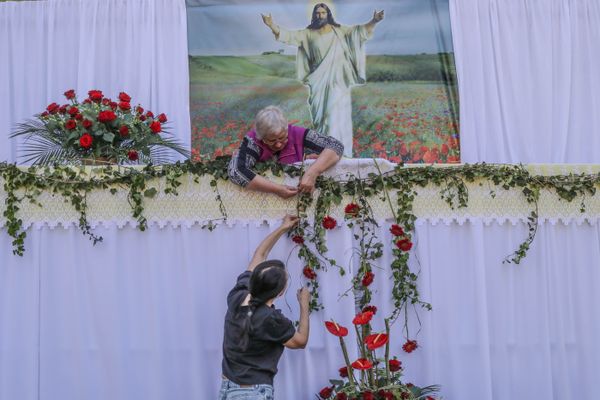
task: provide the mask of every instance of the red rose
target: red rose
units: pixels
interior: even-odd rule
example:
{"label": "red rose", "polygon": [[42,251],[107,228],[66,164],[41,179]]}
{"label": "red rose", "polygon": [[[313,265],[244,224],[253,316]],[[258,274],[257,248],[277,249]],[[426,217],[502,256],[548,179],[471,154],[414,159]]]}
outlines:
{"label": "red rose", "polygon": [[51,114],[55,114],[59,111],[60,107],[57,103],[51,103],[51,104],[47,106],[46,110]]}
{"label": "red rose", "polygon": [[372,318],[373,314],[372,312],[368,311],[366,312],[360,313],[356,315],[352,321],[354,325],[363,325],[369,323]]}
{"label": "red rose", "polygon": [[43,118],[48,116],[50,114],[46,111],[45,111],[41,113],[40,116],[41,117]]}
{"label": "red rose", "polygon": [[76,115],[75,118],[77,120],[81,121],[83,119],[83,115],[80,113]]}
{"label": "red rose", "polygon": [[341,392],[336,395],[335,400],[347,400],[348,398],[347,394],[342,392]]}
{"label": "red rose", "polygon": [[75,91],[73,89],[67,90],[69,91],[64,92],[65,97],[69,100],[74,99],[75,97]]}
{"label": "red rose", "polygon": [[151,123],[150,126],[151,131],[156,134],[160,132],[161,132],[161,126],[160,122],[156,121],[155,121]]}
{"label": "red rose", "polygon": [[74,116],[78,114],[79,112],[78,108],[74,106],[73,106],[71,107],[70,107],[68,111],[69,115]]}
{"label": "red rose", "polygon": [[119,99],[122,103],[123,102],[129,103],[131,101],[131,97],[127,94],[124,92],[120,92],[119,95]]}
{"label": "red rose", "polygon": [[374,394],[370,391],[366,391],[362,393],[362,399],[365,400],[375,400],[375,398]]}
{"label": "red rose", "polygon": [[372,271],[367,271],[362,279],[362,286],[366,287],[370,285],[373,282],[374,278],[374,273],[370,272]]}
{"label": "red rose", "polygon": [[129,132],[129,128],[126,126],[124,125],[120,127],[119,132],[122,137],[124,137],[128,136]]}
{"label": "red rose", "polygon": [[87,119],[86,119],[82,121],[82,125],[85,129],[89,129],[93,124],[93,122]]}
{"label": "red rose", "polygon": [[345,208],[345,213],[347,217],[355,217],[357,216],[360,209],[360,208],[357,204],[353,203],[349,203]]}
{"label": "red rose", "polygon": [[348,333],[348,329],[332,321],[327,321],[326,320],[325,325],[328,331],[335,336],[341,337],[345,337]]}
{"label": "red rose", "polygon": [[405,251],[409,251],[412,247],[412,243],[410,240],[406,239],[401,239],[403,240],[398,240],[396,243],[396,245],[400,250]]}
{"label": "red rose", "polygon": [[339,368],[339,376],[343,378],[348,377],[348,370],[347,366],[346,366]]}
{"label": "red rose", "polygon": [[292,237],[292,241],[295,243],[299,244],[303,244],[304,242],[303,236],[295,235]]}
{"label": "red rose", "polygon": [[85,99],[83,102],[83,104],[91,104],[91,100],[88,98],[89,99]]}
{"label": "red rose", "polygon": [[337,223],[335,219],[329,216],[326,216],[323,218],[322,225],[325,229],[333,229],[336,227]]}
{"label": "red rose", "polygon": [[381,334],[372,334],[365,337],[364,342],[367,346],[368,349],[372,351],[384,345],[388,342],[388,335],[383,333],[379,333]]}
{"label": "red rose", "polygon": [[419,347],[416,340],[407,340],[407,342],[402,346],[403,350],[407,353],[410,353]]}
{"label": "red rose", "polygon": [[371,311],[374,316],[377,312],[377,307],[373,305],[367,305],[362,309],[362,313],[363,312]]}
{"label": "red rose", "polygon": [[126,102],[119,102],[118,105],[119,108],[124,111],[130,111],[131,109],[131,107],[130,103]]}
{"label": "red rose", "polygon": [[150,111],[147,111],[146,116],[148,118],[154,118],[154,114]]}
{"label": "red rose", "polygon": [[167,121],[167,117],[164,113],[160,113],[162,114],[159,114],[157,118],[160,123],[166,123]]}
{"label": "red rose", "polygon": [[68,105],[63,105],[61,106],[60,107],[58,111],[60,112],[58,113],[64,114],[66,113]]}
{"label": "red rose", "polygon": [[103,111],[99,112],[98,117],[98,121],[104,123],[108,123],[114,121],[117,117],[115,113],[113,111],[107,110],[108,111]]}
{"label": "red rose", "polygon": [[144,109],[140,106],[137,106],[136,109],[135,109],[138,114],[142,114],[144,113]]}
{"label": "red rose", "polygon": [[112,110],[116,110],[118,106],[119,105],[115,102],[110,102],[109,105]]}
{"label": "red rose", "polygon": [[381,399],[388,400],[394,400],[394,395],[392,392],[381,389],[380,389],[377,394]]}
{"label": "red rose", "polygon": [[322,399],[329,399],[333,393],[333,390],[334,386],[330,387],[326,387],[320,390],[319,395],[321,398]]}
{"label": "red rose", "polygon": [[84,133],[80,138],[79,140],[80,146],[84,148],[85,149],[87,149],[91,147],[93,140],[92,136],[88,133]]}
{"label": "red rose", "polygon": [[140,115],[139,118],[140,121],[144,121],[146,120],[146,116],[144,115]]}
{"label": "red rose", "polygon": [[359,358],[350,365],[355,369],[360,370],[366,370],[372,368],[372,364],[368,359],[364,358]]}
{"label": "red rose", "polygon": [[402,367],[402,362],[396,359],[390,359],[388,365],[389,363],[389,369],[391,372],[395,372],[400,370]]}
{"label": "red rose", "polygon": [[404,231],[403,230],[399,225],[395,224],[393,224],[390,229],[390,232],[395,236],[402,236],[404,235]]}
{"label": "red rose", "polygon": [[71,130],[75,129],[77,126],[77,124],[75,120],[74,120],[71,119],[66,121],[65,126],[66,129]]}
{"label": "red rose", "polygon": [[103,98],[105,99],[102,99],[101,103],[105,106],[109,106],[111,102],[111,99],[107,98]]}
{"label": "red rose", "polygon": [[102,91],[98,90],[90,90],[88,93],[89,98],[90,100],[95,102],[99,102],[102,100],[103,96],[103,95]]}
{"label": "red rose", "polygon": [[131,150],[128,152],[128,156],[129,160],[134,161],[138,160],[139,156],[138,157],[138,152],[135,150]]}
{"label": "red rose", "polygon": [[402,392],[401,395],[401,399],[408,399],[410,398],[410,394],[407,392]]}
{"label": "red rose", "polygon": [[303,270],[303,273],[306,278],[310,280],[314,280],[317,276],[316,272],[309,266],[305,266]]}

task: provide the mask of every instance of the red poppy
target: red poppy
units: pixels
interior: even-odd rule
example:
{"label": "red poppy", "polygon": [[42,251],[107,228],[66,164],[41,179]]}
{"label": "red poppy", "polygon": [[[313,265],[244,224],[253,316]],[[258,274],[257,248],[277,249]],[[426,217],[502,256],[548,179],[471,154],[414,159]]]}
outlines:
{"label": "red poppy", "polygon": [[357,204],[353,203],[350,203],[346,205],[345,209],[345,213],[347,217],[355,217],[357,216],[360,209],[360,208]]}
{"label": "red poppy", "polygon": [[406,239],[401,239],[403,240],[398,240],[396,243],[396,245],[400,250],[405,251],[409,251],[412,247],[412,243],[410,240]]}
{"label": "red poppy", "polygon": [[374,315],[377,313],[377,307],[373,305],[368,305],[364,307],[363,307],[362,311],[363,313],[369,311]]}
{"label": "red poppy", "polygon": [[[332,321],[325,321],[325,325],[328,331],[335,336],[341,337],[345,337],[348,333],[348,329]],[[341,374],[341,369],[340,372]]]}
{"label": "red poppy", "polygon": [[348,377],[348,370],[347,366],[346,366],[339,368],[339,376],[343,378]]}
{"label": "red poppy", "polygon": [[336,227],[337,223],[335,219],[329,216],[326,216],[323,218],[322,225],[325,229],[333,229]]}
{"label": "red poppy", "polygon": [[372,351],[384,345],[388,342],[388,335],[383,333],[379,333],[381,334],[372,334],[365,337],[364,342],[367,346],[368,349]]}
{"label": "red poppy", "polygon": [[303,270],[303,273],[306,278],[310,280],[312,280],[316,279],[317,275],[315,271],[309,266],[305,266]]}
{"label": "red poppy", "polygon": [[390,372],[394,372],[399,371],[402,367],[402,362],[396,359],[390,359],[388,363]]}
{"label": "red poppy", "polygon": [[322,389],[321,390],[319,393],[320,398],[323,399],[329,399],[333,393],[333,390],[334,386],[330,387],[326,387]]}
{"label": "red poppy", "polygon": [[372,363],[367,359],[365,358],[359,358],[351,364],[352,367],[358,370],[367,370],[373,367]]}
{"label": "red poppy", "polygon": [[372,312],[368,311],[366,312],[360,313],[356,315],[352,321],[354,325],[363,325],[369,323],[372,318],[373,314]]}
{"label": "red poppy", "polygon": [[304,240],[302,236],[298,235],[294,235],[292,238],[293,243],[302,244],[304,243]]}
{"label": "red poppy", "polygon": [[370,271],[367,271],[362,279],[362,286],[366,287],[370,285],[373,282],[375,274]]}
{"label": "red poppy", "polygon": [[390,232],[395,236],[403,236],[404,234],[403,228],[396,224],[393,224],[390,229]]}
{"label": "red poppy", "polygon": [[411,353],[413,351],[418,348],[418,344],[416,340],[407,340],[407,342],[402,346],[403,350],[407,353]]}

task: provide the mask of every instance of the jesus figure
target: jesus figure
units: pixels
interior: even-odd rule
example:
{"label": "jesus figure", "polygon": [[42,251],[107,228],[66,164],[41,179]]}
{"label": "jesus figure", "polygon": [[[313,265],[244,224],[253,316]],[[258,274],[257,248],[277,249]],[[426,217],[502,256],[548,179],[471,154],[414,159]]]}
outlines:
{"label": "jesus figure", "polygon": [[271,29],[277,41],[298,47],[296,60],[297,78],[309,88],[308,104],[314,129],[322,134],[332,136],[344,144],[344,156],[352,157],[353,138],[351,108],[351,87],[366,83],[365,65],[366,63],[365,42],[372,36],[375,25],[383,19],[384,11],[375,11],[371,20],[363,25],[343,26],[335,21],[329,7],[323,3],[318,3],[313,9],[311,22],[306,29],[291,31],[283,28],[274,23],[271,15],[262,15],[263,22]]}

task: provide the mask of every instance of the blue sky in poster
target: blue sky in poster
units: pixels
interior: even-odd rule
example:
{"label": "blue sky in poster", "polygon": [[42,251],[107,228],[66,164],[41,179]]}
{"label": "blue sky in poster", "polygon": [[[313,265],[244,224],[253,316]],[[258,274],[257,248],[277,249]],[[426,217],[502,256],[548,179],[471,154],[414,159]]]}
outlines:
{"label": "blue sky in poster", "polygon": [[[297,49],[276,42],[270,30],[263,23],[259,13],[270,13],[276,23],[289,29],[300,29],[308,26],[312,5],[320,1],[292,0],[187,0],[188,10],[188,47],[190,55],[255,55],[263,52],[284,49],[285,54],[295,54]],[[375,35],[367,46],[367,54],[405,54],[436,53],[442,51],[452,51],[452,43],[450,25],[448,0],[344,0],[325,2],[333,5],[334,17],[339,24],[350,25],[364,23],[370,20],[374,10],[385,9],[385,19],[377,26]]]}

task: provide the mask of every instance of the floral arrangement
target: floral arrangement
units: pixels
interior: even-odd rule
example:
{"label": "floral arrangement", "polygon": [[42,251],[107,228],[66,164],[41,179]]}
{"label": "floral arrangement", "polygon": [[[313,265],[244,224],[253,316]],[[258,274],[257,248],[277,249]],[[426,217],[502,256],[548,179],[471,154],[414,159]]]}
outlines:
{"label": "floral arrangement", "polygon": [[99,90],[90,90],[86,99],[79,103],[75,91],[71,89],[63,93],[69,103],[65,104],[52,103],[48,105],[45,111],[24,123],[18,124],[11,137],[25,136],[25,140],[22,146],[22,157],[24,162],[40,165],[63,163],[77,164],[148,163],[159,164],[170,162],[174,151],[188,158],[190,153],[164,130],[169,118],[163,113],[156,115],[151,111],[147,111],[139,105],[133,106],[129,95],[122,91],[116,102],[107,97]]}
{"label": "floral arrangement", "polygon": [[[355,327],[360,356],[357,360],[350,362],[344,339],[349,333],[347,328],[333,321],[326,321],[325,326],[330,333],[339,338],[340,344],[346,364],[339,369],[340,379],[330,379],[331,386],[326,386],[319,392],[318,397],[322,399],[349,400],[384,400],[407,399],[434,400],[439,387],[435,385],[420,388],[410,383],[403,383],[401,379],[403,370],[402,362],[395,357],[390,358],[390,331],[389,320],[385,320],[386,331],[379,333],[373,332],[370,321],[377,312],[377,306],[367,305],[354,318],[352,322]],[[408,340],[403,346],[403,350],[407,353],[414,351],[418,346],[416,340]],[[379,349],[384,349],[382,357],[376,354]]]}

